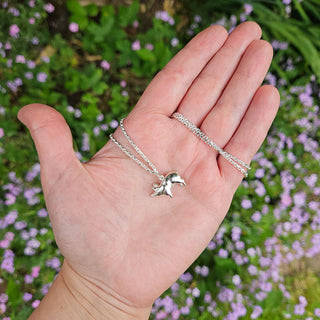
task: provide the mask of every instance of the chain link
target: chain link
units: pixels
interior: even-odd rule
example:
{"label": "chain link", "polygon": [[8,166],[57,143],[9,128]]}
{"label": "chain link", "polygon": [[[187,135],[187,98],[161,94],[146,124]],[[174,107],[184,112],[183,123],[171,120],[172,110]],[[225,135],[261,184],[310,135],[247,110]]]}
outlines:
{"label": "chain link", "polygon": [[165,177],[159,173],[155,166],[154,165],[147,157],[137,146],[129,136],[126,131],[123,124],[124,118],[120,120],[120,127],[123,133],[129,142],[136,151],[146,162],[151,168],[151,169],[145,164],[137,158],[131,153],[114,138],[112,134],[109,135],[110,139],[130,158],[133,160],[147,171],[157,176],[160,180],[160,181],[164,181]]}
{"label": "chain link", "polygon": [[190,121],[187,119],[181,114],[176,112],[172,116],[172,118],[174,118],[180,122],[199,138],[211,147],[218,151],[221,156],[222,156],[241,172],[246,178],[248,175],[247,171],[243,169],[240,165],[241,165],[249,170],[251,169],[246,163],[220,148],[219,146],[206,135],[197,127]]}

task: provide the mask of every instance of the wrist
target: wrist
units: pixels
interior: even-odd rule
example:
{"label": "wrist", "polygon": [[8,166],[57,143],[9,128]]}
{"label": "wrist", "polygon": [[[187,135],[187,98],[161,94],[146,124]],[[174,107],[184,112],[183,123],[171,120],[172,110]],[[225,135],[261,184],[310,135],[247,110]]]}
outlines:
{"label": "wrist", "polygon": [[65,259],[61,270],[52,285],[48,293],[43,299],[37,309],[36,309],[28,320],[40,320],[44,319],[48,320],[55,319],[63,320],[68,319],[79,319],[106,320],[110,319],[125,320],[148,320],[152,306],[145,308],[139,308],[128,305],[113,295],[107,293],[95,284],[82,277],[70,267]]}

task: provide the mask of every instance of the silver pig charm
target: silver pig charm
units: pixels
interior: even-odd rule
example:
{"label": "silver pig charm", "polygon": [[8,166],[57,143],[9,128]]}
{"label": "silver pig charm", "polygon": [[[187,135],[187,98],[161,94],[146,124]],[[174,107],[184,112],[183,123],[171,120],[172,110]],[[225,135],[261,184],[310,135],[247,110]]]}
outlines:
{"label": "silver pig charm", "polygon": [[170,196],[172,199],[172,193],[171,189],[175,183],[179,183],[181,186],[186,185],[185,181],[180,177],[178,173],[174,172],[173,172],[166,175],[162,183],[158,185],[156,184],[153,185],[153,187],[154,193],[150,196],[155,196],[166,195]]}

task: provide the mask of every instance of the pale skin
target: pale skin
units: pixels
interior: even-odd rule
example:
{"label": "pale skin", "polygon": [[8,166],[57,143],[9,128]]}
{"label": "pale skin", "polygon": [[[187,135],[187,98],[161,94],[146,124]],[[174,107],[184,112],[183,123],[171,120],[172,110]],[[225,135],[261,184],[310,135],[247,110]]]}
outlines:
{"label": "pale skin", "polygon": [[[122,152],[111,140],[88,162],[82,164],[77,158],[73,149],[71,132],[63,117],[51,107],[38,104],[27,105],[19,111],[18,117],[29,129],[36,146],[41,166],[41,179],[45,199],[56,241],[65,259],[61,270],[48,293],[29,319],[148,319],[153,302],[183,273],[208,245],[226,215],[235,192],[243,178],[243,174],[217,153],[202,142],[176,120],[169,117],[177,110],[199,127],[222,148],[249,164],[265,138],[278,109],[280,99],[277,89],[269,85],[261,86],[272,59],[272,47],[268,42],[261,40],[261,29],[255,22],[245,22],[229,33],[221,26],[212,26],[198,34],[155,77],[149,85],[133,110],[124,121],[125,128],[132,139],[164,175],[174,170],[185,180],[186,186],[173,185],[173,199],[167,196],[151,197],[153,183],[159,183],[157,177],[147,172]],[[132,151],[119,127],[113,135],[118,141]]]}

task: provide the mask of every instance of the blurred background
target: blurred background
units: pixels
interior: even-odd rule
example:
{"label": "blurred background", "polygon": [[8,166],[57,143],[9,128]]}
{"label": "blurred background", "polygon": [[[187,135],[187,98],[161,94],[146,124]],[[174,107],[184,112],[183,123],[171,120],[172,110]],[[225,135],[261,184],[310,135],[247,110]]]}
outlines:
{"label": "blurred background", "polygon": [[17,111],[26,104],[37,102],[55,107],[64,116],[72,131],[75,151],[80,161],[87,161],[107,142],[108,136],[118,125],[118,121],[132,109],[150,80],[195,34],[212,24],[223,25],[230,33],[237,24],[247,20],[256,21],[262,27],[264,39],[272,43],[275,57],[264,82],[277,87],[281,95],[281,105],[275,121],[263,145],[255,156],[249,176],[240,186],[225,220],[207,248],[195,262],[154,304],[150,319],[227,319],[320,319],[320,182],[319,111],[320,89],[320,0],[258,0],[246,1],[198,0],[74,1],[12,0],[0,2],[0,319],[26,319],[39,304],[60,269],[63,259],[55,243],[41,189],[39,160],[31,138],[25,127],[17,119]]}

